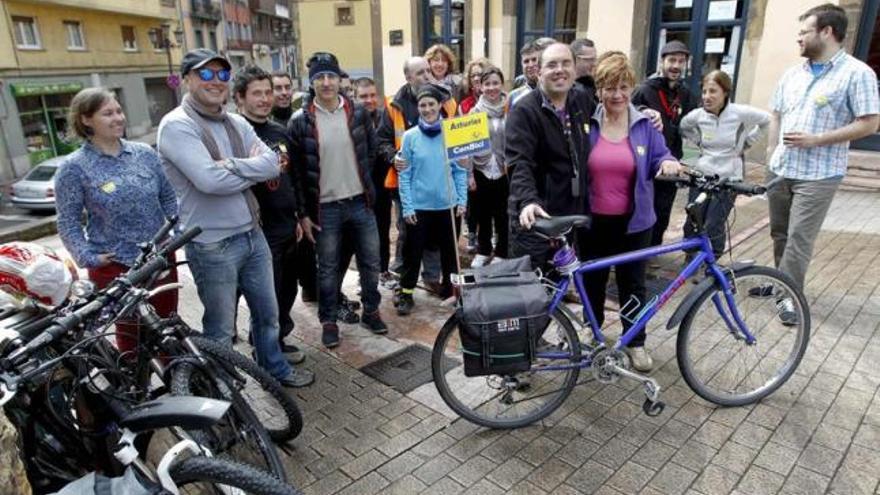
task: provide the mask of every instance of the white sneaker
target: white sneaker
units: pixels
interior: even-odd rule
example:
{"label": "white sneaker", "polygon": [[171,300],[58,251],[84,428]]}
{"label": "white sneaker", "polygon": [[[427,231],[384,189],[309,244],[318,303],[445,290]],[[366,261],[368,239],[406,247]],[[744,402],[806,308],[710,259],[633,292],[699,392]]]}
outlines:
{"label": "white sneaker", "polygon": [[486,265],[490,257],[481,254],[477,254],[473,260],[471,264],[471,268],[475,268],[482,267]]}
{"label": "white sneaker", "polygon": [[494,256],[496,257],[493,257],[491,262],[489,263],[492,264],[493,264],[501,262],[505,260],[505,258],[498,256]]}
{"label": "white sneaker", "polygon": [[647,372],[651,371],[653,367],[653,360],[650,355],[644,347],[634,347],[626,349],[630,359],[632,366],[636,371]]}

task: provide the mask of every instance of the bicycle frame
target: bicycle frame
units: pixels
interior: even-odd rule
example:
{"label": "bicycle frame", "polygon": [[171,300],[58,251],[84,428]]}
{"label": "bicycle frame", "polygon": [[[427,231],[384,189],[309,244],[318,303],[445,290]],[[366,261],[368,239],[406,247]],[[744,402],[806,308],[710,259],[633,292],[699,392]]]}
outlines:
{"label": "bicycle frame", "polygon": [[[583,310],[592,332],[593,339],[601,346],[605,346],[606,338],[599,327],[598,321],[590,305],[583,279],[584,273],[609,268],[615,265],[650,259],[668,253],[694,249],[698,249],[693,259],[667,286],[662,293],[648,301],[640,302],[641,306],[637,314],[631,319],[632,325],[620,338],[612,348],[616,351],[620,351],[626,346],[646,327],[647,323],[669,300],[679,288],[705,264],[707,273],[714,278],[722,293],[727,307],[726,312],[718,293],[712,296],[713,303],[730,331],[735,334],[740,333],[748,344],[754,344],[755,338],[745,323],[734,301],[731,283],[717,264],[707,234],[702,234],[676,242],[583,262],[571,273],[556,283],[554,296],[547,312],[552,313],[561,303],[572,281],[580,297]],[[573,364],[541,367],[541,370],[556,371],[577,367],[584,368],[591,366],[591,356],[582,354],[581,360]],[[538,352],[537,357],[548,359],[570,359],[571,355],[561,352]],[[621,309],[625,308],[625,302],[621,301]]]}

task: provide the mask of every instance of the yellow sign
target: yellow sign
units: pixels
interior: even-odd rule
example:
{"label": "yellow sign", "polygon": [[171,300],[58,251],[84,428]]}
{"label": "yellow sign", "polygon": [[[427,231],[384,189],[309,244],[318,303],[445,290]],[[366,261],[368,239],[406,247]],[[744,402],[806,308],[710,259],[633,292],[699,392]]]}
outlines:
{"label": "yellow sign", "polygon": [[481,112],[442,121],[444,141],[449,160],[461,158],[489,150],[491,147],[487,113]]}

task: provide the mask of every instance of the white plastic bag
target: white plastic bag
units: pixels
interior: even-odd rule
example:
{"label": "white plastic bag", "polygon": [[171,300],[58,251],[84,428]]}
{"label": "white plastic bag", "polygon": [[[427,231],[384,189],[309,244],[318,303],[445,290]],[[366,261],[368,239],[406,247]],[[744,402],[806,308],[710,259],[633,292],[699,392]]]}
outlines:
{"label": "white plastic bag", "polygon": [[65,301],[69,293],[72,282],[76,279],[76,270],[71,262],[63,260],[52,250],[34,243],[24,242],[11,242],[0,246],[0,289],[20,299],[31,298],[42,304],[56,306]]}

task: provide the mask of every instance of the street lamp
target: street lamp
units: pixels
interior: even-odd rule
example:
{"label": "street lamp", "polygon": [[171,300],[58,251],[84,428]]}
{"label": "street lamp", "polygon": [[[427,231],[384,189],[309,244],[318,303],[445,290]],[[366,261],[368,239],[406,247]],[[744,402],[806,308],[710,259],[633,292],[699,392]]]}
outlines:
{"label": "street lamp", "polygon": [[277,39],[281,39],[283,44],[283,62],[286,72],[290,75],[289,44],[289,40],[291,32],[291,26],[289,23],[282,20],[277,20],[273,25],[272,29],[274,37]]}
{"label": "street lamp", "polygon": [[[171,28],[169,24],[164,24],[159,28],[153,28],[148,31],[150,40],[154,47],[158,49],[164,49],[167,57],[168,75],[166,83],[172,93],[175,104],[178,105],[177,89],[180,84],[180,78],[174,72],[172,64],[171,52],[171,48],[175,46],[170,40],[171,32]],[[182,43],[184,33],[182,29],[178,28],[173,33],[177,46]]]}

